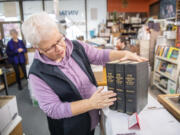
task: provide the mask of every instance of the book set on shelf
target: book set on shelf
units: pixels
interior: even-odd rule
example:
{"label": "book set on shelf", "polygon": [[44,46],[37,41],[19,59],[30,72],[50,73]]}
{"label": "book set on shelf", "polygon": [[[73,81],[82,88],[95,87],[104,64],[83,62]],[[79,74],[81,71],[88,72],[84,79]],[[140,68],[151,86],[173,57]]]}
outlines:
{"label": "book set on shelf", "polygon": [[155,58],[154,69],[153,84],[159,89],[165,93],[167,93],[172,94],[177,93],[178,83],[179,73],[180,69],[179,54],[180,49],[175,47],[159,46],[157,46],[155,52]]}

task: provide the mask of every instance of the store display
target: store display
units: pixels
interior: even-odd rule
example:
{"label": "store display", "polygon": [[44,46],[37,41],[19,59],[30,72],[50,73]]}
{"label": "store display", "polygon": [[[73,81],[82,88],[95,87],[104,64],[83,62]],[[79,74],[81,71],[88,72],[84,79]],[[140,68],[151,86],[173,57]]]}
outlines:
{"label": "store display", "polygon": [[[116,100],[117,105],[113,107],[113,111],[114,109],[121,112],[125,112],[129,114],[131,114],[135,112],[137,112],[139,113],[144,107],[147,103],[147,99],[148,81],[148,63],[146,62],[140,62],[142,63],[134,62],[129,62],[131,61],[124,62],[122,63],[118,61],[114,61],[106,64],[107,76],[107,80],[108,90],[112,90],[117,93],[117,102]],[[142,101],[143,99],[143,103]]]}

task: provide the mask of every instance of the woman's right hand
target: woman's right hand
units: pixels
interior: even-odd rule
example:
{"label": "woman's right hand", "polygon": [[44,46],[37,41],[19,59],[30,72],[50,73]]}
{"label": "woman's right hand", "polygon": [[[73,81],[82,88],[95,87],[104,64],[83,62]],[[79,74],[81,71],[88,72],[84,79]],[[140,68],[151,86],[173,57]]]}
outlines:
{"label": "woman's right hand", "polygon": [[115,101],[118,99],[115,97],[116,95],[117,94],[112,91],[103,91],[104,88],[98,88],[98,90],[90,97],[89,102],[93,110],[94,109],[101,109],[105,107],[108,107],[114,104],[114,100]]}

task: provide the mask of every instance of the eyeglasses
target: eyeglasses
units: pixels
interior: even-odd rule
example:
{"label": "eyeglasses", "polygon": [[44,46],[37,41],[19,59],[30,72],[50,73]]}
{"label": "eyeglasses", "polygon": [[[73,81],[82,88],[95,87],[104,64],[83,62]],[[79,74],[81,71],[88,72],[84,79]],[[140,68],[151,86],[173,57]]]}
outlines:
{"label": "eyeglasses", "polygon": [[57,45],[58,46],[62,46],[62,42],[66,39],[65,38],[63,35],[58,41],[57,39],[57,42],[47,49],[42,51],[45,51],[43,52],[49,53],[55,51]]}

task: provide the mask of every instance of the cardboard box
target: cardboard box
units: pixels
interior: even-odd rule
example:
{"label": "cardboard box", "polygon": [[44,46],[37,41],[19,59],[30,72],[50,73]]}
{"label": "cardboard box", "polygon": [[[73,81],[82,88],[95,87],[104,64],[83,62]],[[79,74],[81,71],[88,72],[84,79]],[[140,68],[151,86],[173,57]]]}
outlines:
{"label": "cardboard box", "polygon": [[95,71],[94,73],[96,81],[98,82],[102,82],[103,80],[103,71]]}
{"label": "cardboard box", "polygon": [[93,71],[96,81],[99,82],[103,81],[103,66],[93,65],[91,65],[91,67]]}
{"label": "cardboard box", "polygon": [[0,96],[0,133],[8,124],[8,123],[12,121],[18,113],[17,106],[16,97],[14,96]]}

